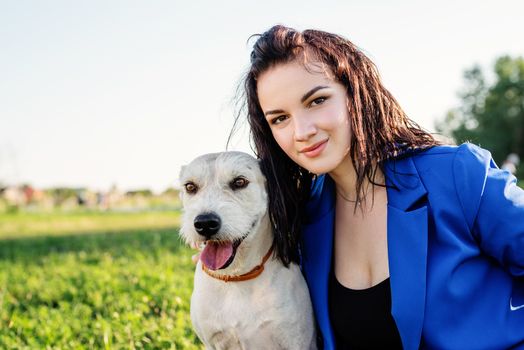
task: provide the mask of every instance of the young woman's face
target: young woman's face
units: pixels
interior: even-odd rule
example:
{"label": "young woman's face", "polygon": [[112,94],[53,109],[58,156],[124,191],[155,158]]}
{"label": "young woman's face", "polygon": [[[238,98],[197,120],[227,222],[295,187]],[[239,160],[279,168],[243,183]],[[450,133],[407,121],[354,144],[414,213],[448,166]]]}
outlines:
{"label": "young woman's face", "polygon": [[296,163],[311,172],[317,174],[327,173],[333,171],[344,161],[350,161],[348,156],[351,135],[348,106],[348,100],[345,87],[337,82],[318,65],[310,65],[307,70],[301,62],[292,61],[288,63],[276,65],[260,75],[257,81],[257,91],[260,105],[277,143],[288,156]]}

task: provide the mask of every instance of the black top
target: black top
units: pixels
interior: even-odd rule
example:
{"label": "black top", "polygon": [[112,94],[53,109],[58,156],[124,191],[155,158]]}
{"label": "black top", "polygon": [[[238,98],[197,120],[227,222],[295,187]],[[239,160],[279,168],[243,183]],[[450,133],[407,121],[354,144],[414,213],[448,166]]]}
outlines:
{"label": "black top", "polygon": [[354,290],[341,285],[332,271],[329,281],[329,313],[338,349],[402,349],[401,340],[396,324],[391,314],[391,295],[389,278],[371,288],[360,290]]}

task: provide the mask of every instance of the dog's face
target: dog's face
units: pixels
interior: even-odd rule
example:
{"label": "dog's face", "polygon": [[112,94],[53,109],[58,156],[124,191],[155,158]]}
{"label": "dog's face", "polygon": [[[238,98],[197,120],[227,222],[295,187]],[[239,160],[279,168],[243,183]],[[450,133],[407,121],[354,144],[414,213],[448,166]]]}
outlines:
{"label": "dog's face", "polygon": [[257,160],[248,154],[240,152],[226,152],[203,155],[197,158],[188,165],[182,168],[180,175],[180,182],[182,186],[181,196],[184,208],[181,235],[189,245],[207,244],[201,254],[201,260],[209,268],[214,270],[227,268],[232,262],[240,244],[255,239],[257,228],[261,220],[267,212],[267,197],[265,179],[261,171]]}

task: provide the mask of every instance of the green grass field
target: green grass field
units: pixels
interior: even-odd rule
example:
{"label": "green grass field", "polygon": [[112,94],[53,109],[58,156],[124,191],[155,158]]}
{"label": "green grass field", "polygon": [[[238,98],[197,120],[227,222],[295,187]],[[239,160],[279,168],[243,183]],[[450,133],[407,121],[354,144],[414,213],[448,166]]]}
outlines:
{"label": "green grass field", "polygon": [[0,349],[202,349],[192,330],[189,314],[189,300],[191,295],[194,266],[190,258],[193,252],[182,244],[178,236],[179,214],[170,212],[126,214],[118,213],[30,214],[22,213],[14,215],[0,214]]}

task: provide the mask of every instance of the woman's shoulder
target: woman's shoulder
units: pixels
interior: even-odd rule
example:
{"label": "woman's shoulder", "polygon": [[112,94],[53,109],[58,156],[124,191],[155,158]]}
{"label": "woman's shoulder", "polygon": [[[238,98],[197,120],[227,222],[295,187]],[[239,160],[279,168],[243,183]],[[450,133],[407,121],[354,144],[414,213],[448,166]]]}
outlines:
{"label": "woman's shoulder", "polygon": [[487,155],[489,154],[489,151],[478,146],[472,143],[466,142],[459,145],[439,145],[431,147],[427,149],[423,150],[417,155],[440,155],[460,153],[467,153]]}
{"label": "woman's shoulder", "polygon": [[466,196],[480,193],[491,169],[497,167],[493,160],[489,151],[470,143],[466,143],[459,145],[441,145],[422,150],[415,150],[400,159],[396,159],[386,164],[385,168],[387,176],[397,184],[408,184],[404,187],[411,188],[421,181],[428,190],[437,191],[451,190]]}
{"label": "woman's shoulder", "polygon": [[489,151],[471,143],[464,143],[460,145],[441,145],[432,147],[428,149],[415,152],[412,156],[417,165],[425,165],[426,163],[430,164],[436,162],[445,162],[454,167],[461,164],[468,166],[480,166],[485,169],[492,163],[491,153]]}
{"label": "woman's shoulder", "polygon": [[[411,176],[415,175],[413,172],[415,168],[417,174],[437,173],[442,174],[447,173],[447,176],[452,176],[456,167],[463,165],[467,167],[471,166],[475,168],[479,167],[485,169],[492,164],[492,160],[490,152],[480,147],[470,143],[464,143],[460,145],[439,145],[426,148],[409,149],[398,156],[387,160],[384,164],[384,170],[395,173],[405,171]],[[395,170],[400,169],[400,171]]]}
{"label": "woman's shoulder", "polygon": [[455,181],[457,188],[460,188],[468,183],[476,183],[475,187],[481,187],[487,176],[490,168],[497,168],[489,151],[473,144],[469,143],[464,143],[458,146],[452,145],[448,145],[436,146],[426,150],[416,153],[411,157],[419,175],[427,180],[437,177],[440,181],[444,178]]}

